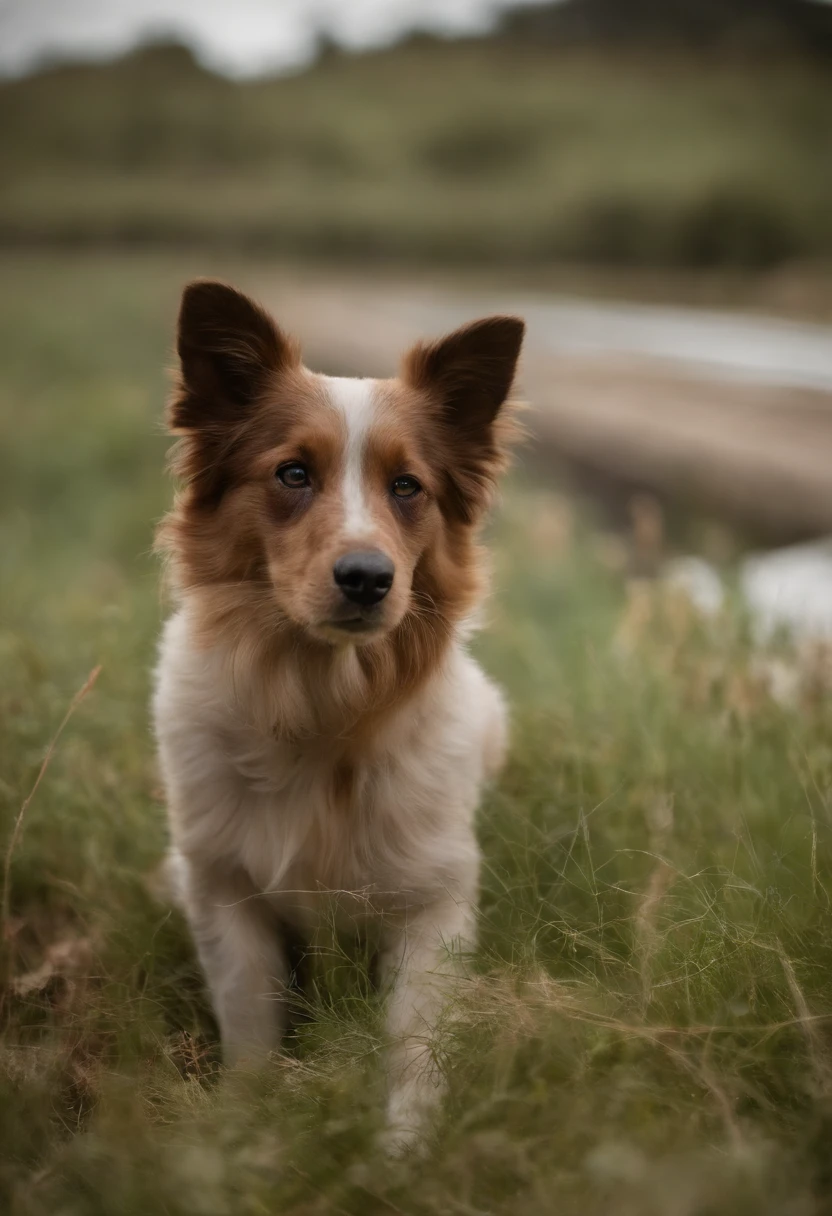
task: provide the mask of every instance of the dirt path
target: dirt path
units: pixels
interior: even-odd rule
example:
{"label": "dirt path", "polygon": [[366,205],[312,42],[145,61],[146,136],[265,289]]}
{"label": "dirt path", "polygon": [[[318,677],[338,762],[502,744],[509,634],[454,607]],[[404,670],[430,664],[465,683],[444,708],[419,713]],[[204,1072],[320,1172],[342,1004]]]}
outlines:
{"label": "dirt path", "polygon": [[310,361],[344,373],[385,375],[394,371],[398,354],[418,336],[435,335],[471,317],[501,310],[525,315],[529,326],[522,378],[523,389],[533,407],[529,419],[540,450],[585,471],[737,517],[778,538],[832,531],[832,329],[793,322],[680,308],[598,303],[533,295],[466,293],[380,281],[372,283],[343,278],[306,276],[265,283],[260,293],[288,325],[304,336]]}

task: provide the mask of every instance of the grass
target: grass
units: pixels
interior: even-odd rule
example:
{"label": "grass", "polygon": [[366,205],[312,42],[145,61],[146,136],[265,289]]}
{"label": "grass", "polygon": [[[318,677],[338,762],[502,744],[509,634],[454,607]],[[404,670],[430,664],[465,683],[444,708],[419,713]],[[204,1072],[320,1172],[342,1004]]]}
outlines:
{"label": "grass", "polygon": [[[459,1020],[443,1043],[452,1091],[436,1143],[426,1161],[387,1162],[373,1145],[380,1112],[379,1012],[364,977],[323,943],[312,1020],[301,1025],[289,1052],[253,1082],[221,1075],[206,998],[183,925],[151,896],[145,879],[162,854],[165,832],[147,720],[149,674],[161,615],[150,535],[168,497],[159,424],[176,289],[191,267],[135,259],[5,262],[0,317],[0,586],[0,784],[3,857],[10,857],[3,940],[0,1063],[0,1209],[11,1215],[349,1213],[717,1216],[822,1213],[832,1201],[832,706],[812,689],[791,709],[774,704],[757,681],[745,623],[730,613],[708,627],[658,590],[629,588],[610,558],[610,544],[555,495],[513,483],[493,530],[497,583],[491,626],[476,648],[508,690],[514,707],[514,745],[507,772],[482,809],[479,828],[484,854],[481,949],[460,999]],[[8,855],[14,825],[72,699],[99,663],[102,673],[69,718]]]}
{"label": "grass", "polygon": [[4,171],[0,197],[0,238],[9,243],[81,245],[190,245],[350,261],[537,266],[565,259],[635,266],[757,267],[832,256],[832,158],[828,155],[832,100],[828,71],[801,59],[708,58],[691,53],[568,52],[489,40],[445,44],[422,39],[382,52],[353,57],[331,53],[306,73],[241,86],[210,76],[175,48],[146,50],[116,65],[54,69],[31,79],[0,84]]}

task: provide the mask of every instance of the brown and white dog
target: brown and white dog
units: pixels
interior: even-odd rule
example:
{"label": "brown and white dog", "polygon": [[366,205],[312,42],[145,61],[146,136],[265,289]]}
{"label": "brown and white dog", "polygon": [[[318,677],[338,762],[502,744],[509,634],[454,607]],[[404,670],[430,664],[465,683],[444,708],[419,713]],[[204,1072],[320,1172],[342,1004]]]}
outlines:
{"label": "brown and white dog", "polygon": [[279,1045],[288,972],[286,934],[306,935],[322,914],[351,930],[372,932],[388,997],[390,1140],[401,1147],[418,1138],[442,1088],[431,1040],[464,956],[475,944],[479,852],[472,823],[484,781],[500,769],[506,732],[503,699],[467,652],[466,639],[484,586],[477,534],[513,431],[506,406],[525,327],[517,318],[495,317],[473,323],[430,345],[417,345],[406,355],[398,380],[350,379],[314,374],[302,365],[298,348],[253,301],[223,284],[199,280],[184,290],[177,333],[181,373],[168,413],[171,431],[181,437],[173,462],[183,486],[159,536],[170,558],[178,608],[163,631],[153,712],[172,835],[171,865],[210,989],[228,1064],[256,1061]]}

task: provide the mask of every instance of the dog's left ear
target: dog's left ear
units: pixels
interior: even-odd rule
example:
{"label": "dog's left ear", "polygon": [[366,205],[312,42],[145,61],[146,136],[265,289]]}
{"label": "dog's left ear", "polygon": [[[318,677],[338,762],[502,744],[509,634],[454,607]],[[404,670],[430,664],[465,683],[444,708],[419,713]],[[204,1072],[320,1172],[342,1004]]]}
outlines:
{"label": "dog's left ear", "polygon": [[257,398],[270,373],[299,357],[295,344],[277,326],[266,311],[244,294],[223,283],[209,280],[197,280],[187,285],[182,296],[177,328],[177,348],[181,369],[180,388],[169,405],[169,422],[174,431],[214,429],[239,421],[246,410]]}
{"label": "dog's left ear", "polygon": [[417,345],[405,357],[403,371],[404,381],[428,395],[435,404],[448,455],[449,499],[453,509],[467,522],[472,522],[488,503],[493,485],[505,461],[505,429],[498,425],[500,412],[510,393],[525,332],[525,324],[519,317],[495,316],[470,323],[434,343]]}

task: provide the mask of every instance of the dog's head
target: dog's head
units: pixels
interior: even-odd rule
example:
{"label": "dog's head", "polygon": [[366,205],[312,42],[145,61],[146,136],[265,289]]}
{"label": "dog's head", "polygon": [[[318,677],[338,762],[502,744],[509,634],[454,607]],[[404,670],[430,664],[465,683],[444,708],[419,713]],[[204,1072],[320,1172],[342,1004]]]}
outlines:
{"label": "dog's head", "polygon": [[186,484],[165,533],[185,588],[242,587],[275,625],[295,625],[309,638],[328,645],[365,644],[392,632],[411,616],[457,619],[470,609],[476,590],[472,538],[504,461],[507,420],[503,408],[511,387],[525,326],[515,317],[495,317],[471,323],[433,344],[416,346],[405,356],[398,380],[336,378],[312,373],[302,365],[298,348],[252,300],[223,284],[200,280],[185,288],[178,324],[179,383],[169,408],[170,429],[182,438],[177,466]]}

